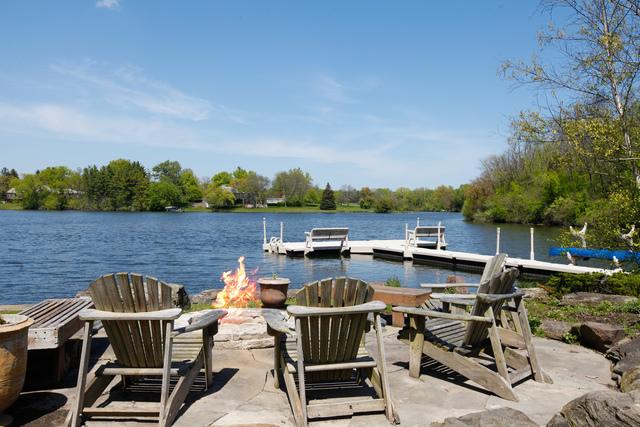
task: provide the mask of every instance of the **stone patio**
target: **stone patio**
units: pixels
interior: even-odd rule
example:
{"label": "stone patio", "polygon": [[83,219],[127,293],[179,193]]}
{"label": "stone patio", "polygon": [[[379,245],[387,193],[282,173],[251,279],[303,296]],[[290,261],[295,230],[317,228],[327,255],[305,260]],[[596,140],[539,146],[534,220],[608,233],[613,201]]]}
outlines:
{"label": "stone patio", "polygon": [[[485,392],[471,383],[425,368],[420,379],[409,378],[407,369],[408,347],[396,340],[397,328],[387,327],[385,331],[385,344],[391,389],[403,426],[427,426],[432,422],[481,410],[508,406],[520,410],[541,425],[545,425],[565,403],[587,392],[606,389],[612,385],[609,362],[600,354],[581,347],[544,339],[536,338],[535,342],[541,364],[551,376],[555,384],[541,384],[528,380],[516,386],[515,390],[520,398],[519,402],[506,401]],[[245,349],[221,349],[217,345],[214,349],[214,385],[209,391],[191,393],[185,407],[174,425],[178,427],[259,425],[264,426],[293,426],[293,421],[285,392],[274,388],[272,370],[273,348]],[[72,403],[76,373],[72,371],[66,379],[65,388],[24,393],[18,401],[8,412],[15,417],[16,425],[56,427],[62,423]],[[388,424],[382,413],[311,422],[310,426],[384,426]],[[150,425],[131,422],[107,423],[91,423],[87,425],[131,426]]]}

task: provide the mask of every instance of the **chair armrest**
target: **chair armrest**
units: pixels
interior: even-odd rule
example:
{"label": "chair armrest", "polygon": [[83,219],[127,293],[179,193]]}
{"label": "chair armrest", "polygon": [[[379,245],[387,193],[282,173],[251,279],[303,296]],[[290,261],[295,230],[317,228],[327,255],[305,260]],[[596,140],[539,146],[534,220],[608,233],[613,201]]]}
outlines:
{"label": "chair armrest", "polygon": [[145,321],[160,320],[167,321],[176,319],[182,314],[182,309],[177,308],[146,312],[113,312],[94,309],[85,309],[79,312],[79,318],[84,321],[94,321],[98,320],[105,321],[113,320],[122,321]]}
{"label": "chair armrest", "polygon": [[461,298],[454,296],[456,295],[451,295],[453,296],[444,297],[440,300],[443,302],[451,304],[458,305],[471,306],[475,304],[476,302],[475,298]]}
{"label": "chair armrest", "polygon": [[339,307],[312,307],[293,305],[287,307],[287,312],[294,316],[301,316],[305,317],[314,316],[341,315],[375,312],[380,312],[386,309],[386,304],[381,301],[372,301],[370,302],[353,306]]}
{"label": "chair armrest", "polygon": [[404,307],[401,306],[397,307],[393,307],[393,311],[405,313],[411,315],[415,315],[427,317],[432,318],[439,318],[452,320],[469,321],[476,321],[481,322],[492,323],[493,319],[489,317],[476,316],[465,314],[452,313],[440,312],[411,307]]}
{"label": "chair armrest", "polygon": [[445,293],[431,293],[430,296],[431,299],[441,300],[445,298],[467,299],[471,300],[475,300],[476,298],[476,294],[467,294]]}
{"label": "chair armrest", "polygon": [[440,289],[454,288],[463,287],[467,287],[478,288],[480,285],[480,283],[422,283],[419,285],[423,288]]}
{"label": "chair armrest", "polygon": [[520,291],[516,291],[516,292],[508,294],[476,294],[476,299],[484,303],[493,303],[520,297],[524,297],[524,293]]}
{"label": "chair armrest", "polygon": [[290,334],[294,332],[287,322],[285,316],[283,312],[279,310],[269,309],[262,309],[262,315],[267,323],[269,332],[269,328],[276,333],[281,334]]}
{"label": "chair armrest", "polygon": [[229,313],[225,310],[211,310],[206,313],[200,316],[193,318],[189,320],[189,325],[180,328],[174,329],[173,334],[174,336],[177,335],[203,329],[211,325],[227,315]]}

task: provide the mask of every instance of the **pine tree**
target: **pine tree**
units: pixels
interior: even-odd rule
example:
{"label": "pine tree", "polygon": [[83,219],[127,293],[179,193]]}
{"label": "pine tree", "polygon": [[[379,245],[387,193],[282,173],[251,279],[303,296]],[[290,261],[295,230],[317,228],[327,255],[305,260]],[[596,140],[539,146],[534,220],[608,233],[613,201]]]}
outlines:
{"label": "pine tree", "polygon": [[320,210],[336,210],[336,206],[335,197],[334,193],[329,183],[328,182],[324,191],[323,190],[322,198],[320,204]]}

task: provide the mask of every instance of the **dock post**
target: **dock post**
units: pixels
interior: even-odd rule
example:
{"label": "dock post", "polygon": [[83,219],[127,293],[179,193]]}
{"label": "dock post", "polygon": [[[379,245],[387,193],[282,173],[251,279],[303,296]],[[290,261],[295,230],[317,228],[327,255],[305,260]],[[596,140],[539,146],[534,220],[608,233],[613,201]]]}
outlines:
{"label": "dock post", "polygon": [[533,260],[534,260],[534,229],[532,226],[530,229],[530,243],[531,247],[530,252],[530,259]]}
{"label": "dock post", "polygon": [[283,243],[283,230],[284,228],[282,220],[280,223],[280,242]]}
{"label": "dock post", "polygon": [[418,216],[416,222],[416,227],[419,227],[420,225],[420,219]]}
{"label": "dock post", "polygon": [[408,223],[405,223],[405,243],[408,239]]}
{"label": "dock post", "polygon": [[496,255],[499,254],[500,250],[500,227],[497,227],[496,232]]}
{"label": "dock post", "polygon": [[267,238],[266,225],[266,219],[267,218],[263,217],[263,242],[266,246],[267,242]]}
{"label": "dock post", "polygon": [[437,238],[436,249],[440,250],[441,248],[441,240],[440,235],[441,225],[441,221],[439,221],[437,227]]}

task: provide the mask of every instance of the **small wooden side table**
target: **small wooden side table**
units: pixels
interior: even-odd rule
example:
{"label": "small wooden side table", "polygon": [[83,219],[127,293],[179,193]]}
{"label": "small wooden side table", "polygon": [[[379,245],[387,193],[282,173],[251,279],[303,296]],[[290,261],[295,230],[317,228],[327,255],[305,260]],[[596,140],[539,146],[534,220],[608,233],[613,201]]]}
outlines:
{"label": "small wooden side table", "polygon": [[[392,306],[401,306],[418,307],[429,299],[431,292],[432,291],[420,288],[412,288],[394,287],[383,285],[371,285],[375,290],[373,299],[381,301]],[[392,315],[392,325],[398,327],[404,326],[404,318],[403,313],[393,312]]]}

